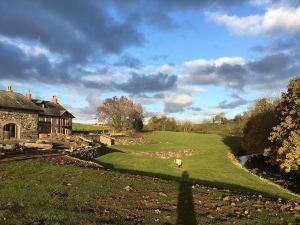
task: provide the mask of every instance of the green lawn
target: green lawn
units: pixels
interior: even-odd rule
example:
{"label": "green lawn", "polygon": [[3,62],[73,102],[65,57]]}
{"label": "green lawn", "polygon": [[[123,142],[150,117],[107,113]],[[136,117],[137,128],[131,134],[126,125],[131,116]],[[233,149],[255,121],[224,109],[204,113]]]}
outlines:
{"label": "green lawn", "polygon": [[[201,134],[173,132],[156,132],[144,136],[145,139],[153,141],[155,144],[143,145],[116,145],[112,148],[105,151],[104,154],[95,160],[109,168],[130,173],[141,173],[153,176],[160,176],[172,178],[180,177],[184,170],[188,171],[191,179],[197,180],[198,182],[221,187],[227,187],[239,190],[260,192],[266,194],[287,198],[300,199],[289,192],[278,186],[267,182],[260,179],[234,163],[228,158],[229,149],[238,147],[239,142],[239,138],[230,136],[224,137],[214,134]],[[182,157],[183,163],[183,167],[179,169],[173,163],[174,158],[166,159],[135,154],[137,152],[151,152],[174,151],[180,151],[185,149],[194,150],[193,155]]]}
{"label": "green lawn", "polygon": [[[298,224],[300,219],[294,211],[289,210],[296,203],[289,201],[279,201],[273,197],[244,192],[227,190],[226,186],[239,190],[253,191],[285,197],[289,199],[295,198],[293,195],[276,186],[264,182],[232,163],[227,157],[229,146],[233,147],[238,144],[238,139],[232,137],[224,139],[217,135],[190,134],[166,132],[159,132],[145,135],[145,139],[152,140],[152,145],[132,145],[114,146],[116,149],[106,149],[101,157],[95,159],[104,165],[116,170],[83,168],[44,160],[32,160],[8,163],[0,163],[0,224],[10,225],[39,224],[55,225],[64,224],[73,225],[102,224],[178,224],[178,220],[189,224],[236,224],[240,225],[253,224]],[[135,153],[172,152],[190,149],[194,150],[194,156],[182,157],[184,163],[183,168],[176,168],[173,164],[173,159],[163,159],[155,158],[145,155],[139,155]],[[218,188],[186,182],[186,178],[193,178],[198,182],[221,187]],[[161,179],[156,176],[163,176],[172,179]],[[289,204],[285,211],[281,208]]]}
{"label": "green lawn", "polygon": [[87,124],[75,123],[73,123],[72,126],[73,131],[98,131],[107,130],[111,130],[112,128],[106,125]]}

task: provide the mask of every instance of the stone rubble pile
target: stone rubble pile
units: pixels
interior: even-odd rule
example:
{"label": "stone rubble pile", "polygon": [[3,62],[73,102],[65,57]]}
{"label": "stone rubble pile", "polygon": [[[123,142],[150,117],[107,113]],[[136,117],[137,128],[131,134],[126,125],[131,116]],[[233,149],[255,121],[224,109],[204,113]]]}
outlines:
{"label": "stone rubble pile", "polygon": [[104,167],[99,164],[94,162],[83,160],[66,155],[65,156],[59,157],[47,158],[47,160],[53,163],[60,165],[73,165],[88,168],[92,168],[99,169]]}
{"label": "stone rubble pile", "polygon": [[116,144],[125,145],[142,145],[155,144],[155,142],[146,140],[142,137],[138,137],[140,138],[117,138],[116,140]]}
{"label": "stone rubble pile", "polygon": [[1,157],[5,157],[6,152],[15,152],[15,153],[28,150],[48,150],[58,152],[65,153],[74,157],[86,160],[92,159],[98,156],[101,148],[101,144],[83,136],[58,134],[42,134],[37,141],[33,140],[16,143],[0,143],[0,147]]}

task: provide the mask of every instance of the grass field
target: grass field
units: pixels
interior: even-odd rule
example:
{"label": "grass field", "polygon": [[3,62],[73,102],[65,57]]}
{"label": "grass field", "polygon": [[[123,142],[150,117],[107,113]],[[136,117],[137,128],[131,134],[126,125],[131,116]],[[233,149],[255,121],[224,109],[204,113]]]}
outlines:
{"label": "grass field", "polygon": [[245,125],[244,123],[240,122],[230,121],[226,121],[226,123],[224,124],[218,124],[210,123],[198,124],[194,125],[194,132],[201,133],[216,133],[222,135],[233,135],[242,136],[243,134],[243,129]]}
{"label": "grass field", "polygon": [[[144,145],[124,145],[114,146],[114,149],[106,149],[97,161],[109,168],[103,169],[80,168],[76,166],[63,164],[55,160],[32,160],[8,163],[0,163],[0,224],[6,225],[41,224],[53,225],[66,224],[70,225],[103,224],[198,224],[223,224],[228,225],[235,224],[239,225],[248,224],[299,224],[300,218],[296,211],[290,210],[297,203],[289,201],[296,197],[280,188],[261,180],[235,165],[228,158],[228,148],[238,146],[238,139],[233,137],[223,138],[218,135],[190,134],[167,132],[156,132],[151,134],[146,134],[145,139],[152,144]],[[173,164],[173,158],[161,159],[152,156],[164,153],[168,154],[184,150],[194,150],[192,156],[182,157],[184,164],[182,168],[176,168]],[[278,195],[290,200],[278,200]],[[260,191],[266,195],[259,196]],[[228,187],[237,190],[232,191]],[[246,193],[242,191],[251,191]]]}
{"label": "grass field", "polygon": [[[262,180],[235,164],[228,158],[229,148],[237,148],[239,144],[239,138],[231,136],[227,137],[223,137],[215,134],[202,134],[171,132],[156,132],[143,136],[147,140],[151,140],[154,144],[142,145],[114,145],[113,149],[109,149],[100,157],[95,160],[109,168],[121,171],[133,173],[142,173],[154,176],[159,176],[173,178],[180,177],[184,170],[188,171],[191,179],[197,180],[198,182],[221,187],[227,187],[239,190],[252,191],[288,198],[295,198],[291,193],[275,185]],[[180,157],[183,161],[183,167],[179,169],[173,163],[174,158],[166,159],[150,156],[145,153],[166,151],[169,152],[180,151],[183,150],[193,150],[193,155]],[[142,151],[144,154],[136,154]]]}
{"label": "grass field", "polygon": [[72,126],[73,131],[98,131],[107,130],[111,130],[111,127],[104,125],[89,124],[73,123]]}
{"label": "grass field", "polygon": [[[281,205],[285,203],[278,204],[277,199],[260,198],[256,195],[247,195],[237,192],[229,192],[225,189],[219,189],[189,184],[183,179],[179,181],[159,179],[146,176],[132,175],[115,171],[111,171],[81,168],[70,165],[57,165],[41,160],[19,162],[0,164],[0,225],[44,224],[52,225],[121,224],[176,224],[180,221],[184,224],[223,224],[227,225],[236,224],[240,225],[245,224],[298,224],[300,221],[294,212],[286,210],[280,210]],[[130,186],[130,191],[125,190],[125,186]],[[227,201],[221,200],[228,197]]]}

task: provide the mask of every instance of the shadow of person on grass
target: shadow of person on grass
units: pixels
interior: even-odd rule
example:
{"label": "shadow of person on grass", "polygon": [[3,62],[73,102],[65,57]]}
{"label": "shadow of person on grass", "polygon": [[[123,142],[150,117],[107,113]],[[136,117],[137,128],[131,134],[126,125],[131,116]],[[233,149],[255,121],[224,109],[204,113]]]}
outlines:
{"label": "shadow of person on grass", "polygon": [[194,207],[193,195],[192,193],[191,184],[189,181],[189,173],[185,170],[182,174],[181,179],[179,185],[179,190],[177,206],[177,220],[176,224],[179,225],[195,225],[197,224],[195,216]]}

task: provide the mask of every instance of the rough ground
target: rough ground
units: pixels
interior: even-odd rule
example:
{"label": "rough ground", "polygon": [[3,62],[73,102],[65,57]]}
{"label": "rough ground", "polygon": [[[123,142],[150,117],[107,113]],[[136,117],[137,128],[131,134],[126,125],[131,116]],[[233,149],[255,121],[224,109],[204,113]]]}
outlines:
{"label": "rough ground", "polygon": [[174,224],[178,223],[187,224],[300,224],[300,208],[298,203],[259,195],[209,187],[199,184],[190,183],[187,172],[182,171],[182,178],[178,180],[168,180],[151,177],[118,172],[101,169],[83,168],[67,164],[60,161],[31,160],[13,163],[0,164],[0,224]]}

